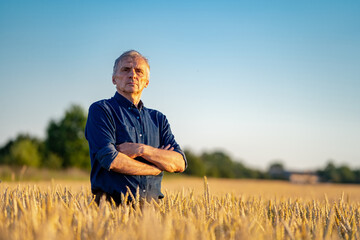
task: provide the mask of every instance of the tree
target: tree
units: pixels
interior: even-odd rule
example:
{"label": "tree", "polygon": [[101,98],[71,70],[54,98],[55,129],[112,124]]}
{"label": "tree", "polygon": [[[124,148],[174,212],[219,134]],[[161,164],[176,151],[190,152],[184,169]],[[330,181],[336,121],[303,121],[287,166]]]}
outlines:
{"label": "tree", "polygon": [[354,183],[356,178],[353,171],[347,166],[345,165],[341,166],[337,169],[338,174],[340,177],[342,183]]}
{"label": "tree", "polygon": [[284,166],[281,161],[275,161],[275,162],[271,164],[269,168],[268,173],[269,174],[271,178],[276,179],[282,179],[282,180],[286,178],[285,174],[285,170]]}
{"label": "tree", "polygon": [[231,158],[226,154],[220,151],[214,151],[216,152],[208,153],[203,153],[201,157],[206,166],[206,175],[210,177],[211,177],[234,178],[235,176],[233,169],[233,162]]}
{"label": "tree", "polygon": [[205,176],[206,171],[204,163],[200,157],[198,156],[197,156],[189,150],[186,150],[184,151],[188,162],[188,166],[185,172],[184,173],[188,175],[196,176],[201,177]]}
{"label": "tree", "polygon": [[19,134],[15,140],[11,140],[4,146],[0,150],[0,164],[17,165],[24,165],[37,167],[41,165],[41,161],[43,158],[43,143],[38,139],[27,134]]}
{"label": "tree", "polygon": [[12,140],[8,141],[2,148],[1,146],[0,153],[0,164],[5,164],[3,165],[10,164],[11,164],[10,153],[11,146],[15,143],[13,142],[15,141]]}
{"label": "tree", "polygon": [[38,148],[38,146],[29,139],[22,139],[18,141],[17,141],[11,146],[10,151],[10,158],[12,162],[12,164],[17,165],[24,165],[36,167],[39,167],[41,163],[41,157]]}
{"label": "tree", "polygon": [[357,169],[353,171],[355,178],[355,183],[360,183],[360,169]]}
{"label": "tree", "polygon": [[90,169],[90,162],[88,144],[85,138],[84,131],[86,123],[86,115],[84,110],[78,105],[73,105],[65,112],[65,116],[59,121],[51,121],[48,126],[47,131],[46,147],[48,151],[56,155],[55,158],[53,154],[52,160],[61,161],[61,166],[65,168],[72,166]]}
{"label": "tree", "polygon": [[234,162],[233,165],[233,170],[236,178],[253,178],[251,179],[258,178],[264,178],[262,173],[258,170],[251,169],[246,167],[243,163],[239,162]]}
{"label": "tree", "polygon": [[341,177],[338,172],[337,169],[332,161],[330,160],[324,170],[321,175],[325,181],[330,181],[336,183],[340,183],[341,181]]}
{"label": "tree", "polygon": [[44,162],[43,160],[42,166],[46,167],[47,168],[54,169],[58,169],[62,167],[63,161],[61,157],[60,157],[56,154],[52,152],[47,152],[46,157]]}

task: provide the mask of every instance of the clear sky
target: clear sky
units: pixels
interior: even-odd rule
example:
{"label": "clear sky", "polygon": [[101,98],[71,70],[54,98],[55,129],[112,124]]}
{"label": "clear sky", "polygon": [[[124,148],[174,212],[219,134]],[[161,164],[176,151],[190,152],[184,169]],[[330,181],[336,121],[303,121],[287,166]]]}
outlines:
{"label": "clear sky", "polygon": [[150,85],[144,92],[142,99],[147,107],[160,110],[168,117],[177,140],[185,148],[189,148],[198,153],[209,150],[220,149],[249,166],[265,169],[276,159],[281,159],[287,168],[304,170],[324,167],[330,158],[337,164],[347,164],[352,167],[360,167],[360,1],[337,1],[330,0],[322,1],[307,0],[301,1],[186,1],[44,1],[0,0],[0,146],[20,133],[26,133],[43,138],[49,119],[59,119],[73,102],[87,109],[92,102],[113,96],[115,89],[111,82],[113,61],[125,50],[136,49],[149,58],[151,69]]}

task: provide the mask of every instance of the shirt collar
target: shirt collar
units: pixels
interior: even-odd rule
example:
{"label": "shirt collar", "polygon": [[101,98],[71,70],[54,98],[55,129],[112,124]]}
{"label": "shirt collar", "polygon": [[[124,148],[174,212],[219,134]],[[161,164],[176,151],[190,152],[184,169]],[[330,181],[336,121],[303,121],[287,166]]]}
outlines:
{"label": "shirt collar", "polygon": [[[114,96],[114,97],[119,104],[120,105],[121,105],[128,108],[129,107],[131,107],[136,108],[136,107],[133,103],[123,96],[117,92],[116,92]],[[142,101],[140,99],[140,102],[138,104],[138,109],[141,110],[143,109],[144,105]]]}

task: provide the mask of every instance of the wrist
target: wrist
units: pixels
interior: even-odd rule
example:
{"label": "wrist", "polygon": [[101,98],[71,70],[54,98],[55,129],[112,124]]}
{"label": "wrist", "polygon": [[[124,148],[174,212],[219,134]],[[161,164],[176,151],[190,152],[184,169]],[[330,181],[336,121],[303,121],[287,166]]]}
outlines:
{"label": "wrist", "polygon": [[141,151],[141,156],[145,158],[152,155],[152,152],[154,148],[151,146],[144,144],[142,144]]}
{"label": "wrist", "polygon": [[141,156],[141,157],[146,155],[147,151],[147,145],[143,144],[142,144],[140,148],[140,152],[139,156]]}

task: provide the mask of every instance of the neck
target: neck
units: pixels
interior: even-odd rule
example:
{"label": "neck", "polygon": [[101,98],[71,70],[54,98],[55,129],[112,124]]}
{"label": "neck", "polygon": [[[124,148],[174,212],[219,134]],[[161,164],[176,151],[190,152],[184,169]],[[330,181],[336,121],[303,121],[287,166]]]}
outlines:
{"label": "neck", "polygon": [[127,93],[125,92],[117,91],[118,93],[130,101],[137,107],[138,107],[138,103],[140,102],[141,98],[141,92],[140,94],[136,93]]}

